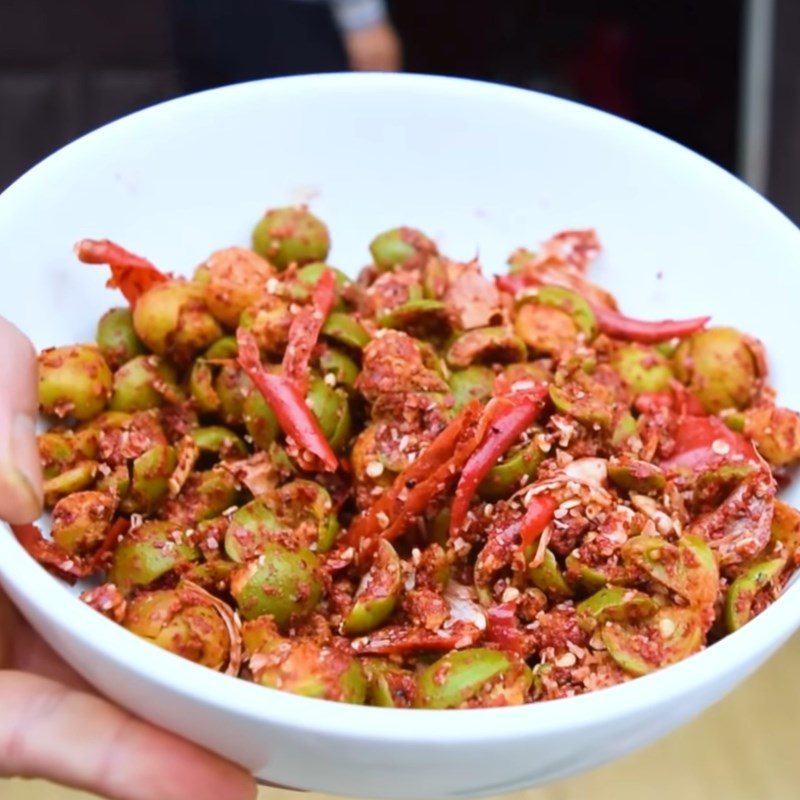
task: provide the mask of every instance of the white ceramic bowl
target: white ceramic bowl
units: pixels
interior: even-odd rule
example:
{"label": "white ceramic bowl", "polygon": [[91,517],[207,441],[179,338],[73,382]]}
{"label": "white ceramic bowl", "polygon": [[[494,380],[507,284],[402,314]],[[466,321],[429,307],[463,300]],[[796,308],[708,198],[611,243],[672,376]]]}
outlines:
{"label": "white ceramic bowl", "polygon": [[[400,223],[418,226],[437,238],[445,252],[464,259],[479,253],[487,269],[498,268],[512,247],[535,243],[562,227],[596,226],[607,248],[593,276],[616,292],[623,308],[641,317],[692,316],[711,311],[716,322],[739,325],[765,340],[784,403],[800,408],[800,371],[796,367],[797,298],[800,294],[800,232],[769,204],[724,171],[673,143],[626,122],[568,102],[511,88],[449,79],[390,75],[333,75],[251,83],[176,100],[123,119],[72,144],[35,168],[0,196],[0,310],[42,346],[91,338],[97,316],[120,299],[104,290],[105,269],[77,264],[70,249],[82,236],[111,237],[170,270],[187,272],[216,247],[247,242],[251,227],[265,207],[308,199],[333,232],[332,263],[354,271],[367,260],[366,244],[374,233]],[[506,709],[463,711],[402,711],[349,706],[295,697],[216,674],[147,645],[84,606],[26,555],[6,529],[0,533],[0,574],[4,587],[41,634],[94,685],[126,708],[249,767],[260,777],[277,783],[347,795],[393,798],[466,797],[504,792],[554,780],[620,756],[667,733],[719,699],[778,648],[800,623],[800,585],[794,584],[779,601],[742,630],[680,664],[621,686],[576,698]],[[800,500],[796,486],[787,492],[788,500]]]}

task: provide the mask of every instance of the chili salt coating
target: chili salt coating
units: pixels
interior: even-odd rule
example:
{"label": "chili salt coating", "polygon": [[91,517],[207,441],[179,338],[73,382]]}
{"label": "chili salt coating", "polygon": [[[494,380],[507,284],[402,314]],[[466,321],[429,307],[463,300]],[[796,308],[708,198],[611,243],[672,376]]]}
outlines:
{"label": "chili salt coating", "polygon": [[39,355],[40,405],[54,426],[38,437],[53,537],[29,525],[15,529],[21,544],[48,570],[70,582],[93,579],[81,598],[105,617],[171,653],[267,687],[336,701],[393,707],[468,708],[518,704],[570,696],[619,683],[682,660],[742,626],[775,600],[800,563],[800,514],[776,498],[776,487],[800,459],[800,415],[776,405],[760,343],[732,328],[708,327],[709,317],[648,323],[622,314],[610,293],[588,282],[587,271],[601,249],[594,230],[565,231],[534,249],[515,250],[507,274],[490,281],[477,261],[454,262],[420,231],[399,226],[377,236],[369,246],[373,261],[353,281],[326,262],[331,237],[323,222],[301,206],[269,210],[256,225],[252,248],[218,249],[185,280],[110,242],[85,240],[75,247],[80,261],[111,267],[110,287],[120,289],[129,306],[110,310],[98,323],[97,343],[50,348]]}

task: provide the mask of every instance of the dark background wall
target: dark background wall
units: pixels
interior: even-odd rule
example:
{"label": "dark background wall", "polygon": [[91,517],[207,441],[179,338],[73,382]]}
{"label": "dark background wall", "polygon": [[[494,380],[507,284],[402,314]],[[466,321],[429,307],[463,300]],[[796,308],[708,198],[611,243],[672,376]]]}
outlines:
{"label": "dark background wall", "polygon": [[164,0],[138,0],[134,3],[85,0],[1,0],[0,5],[0,188],[60,145],[112,119],[179,93],[172,53],[172,39]]}
{"label": "dark background wall", "polygon": [[775,61],[773,69],[772,105],[771,156],[769,175],[769,194],[772,200],[800,225],[800,0],[778,0],[776,11],[775,40]]}
{"label": "dark background wall", "polygon": [[406,42],[407,67],[413,71],[461,75],[522,85],[587,102],[663,132],[731,169],[735,162],[741,46],[742,3],[737,0],[671,0],[665,3],[630,0],[579,1],[575,0],[502,0],[489,5],[485,0],[437,0],[433,2],[396,1],[396,22]]}
{"label": "dark background wall", "polygon": [[[510,83],[572,97],[626,116],[684,143],[734,171],[736,164],[742,48],[743,3],[738,0],[672,0],[668,3],[643,3],[639,0],[559,0],[396,0],[390,3],[393,19],[403,40],[408,70],[467,76]],[[173,23],[173,0],[0,0],[0,189],[54,149],[104,122],[213,80],[213,75],[193,76],[182,56],[181,28]],[[796,45],[800,31],[800,0],[777,0],[777,11],[770,192],[779,205],[800,220],[800,50]],[[224,73],[224,82],[258,75],[258,49],[284,36],[284,24],[265,17],[260,30],[252,24],[252,14],[269,3],[293,6],[286,0],[217,0],[216,7],[224,10],[226,27],[213,30],[218,57],[237,63],[246,55],[249,71]],[[294,57],[284,70],[265,61],[263,74],[320,70],[325,63]],[[315,53],[314,41],[302,41],[303,34],[294,34],[293,53]],[[203,0],[208,9],[216,0]]]}

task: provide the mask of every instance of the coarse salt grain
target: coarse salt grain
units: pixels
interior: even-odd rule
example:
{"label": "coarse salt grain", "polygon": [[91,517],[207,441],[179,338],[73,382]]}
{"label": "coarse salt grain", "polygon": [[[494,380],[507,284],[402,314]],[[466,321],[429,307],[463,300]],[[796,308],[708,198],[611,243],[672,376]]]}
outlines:
{"label": "coarse salt grain", "polygon": [[471,548],[468,542],[461,537],[457,537],[453,542],[453,545],[457,554],[460,556],[462,556],[469,552]]}
{"label": "coarse salt grain", "polygon": [[617,545],[623,544],[627,541],[628,537],[624,530],[617,528],[606,534],[606,539],[611,543]]}
{"label": "coarse salt grain", "polygon": [[604,651],[606,648],[601,636],[600,632],[596,632],[592,637],[589,642],[592,649],[598,651]]}
{"label": "coarse salt grain", "polygon": [[511,602],[516,600],[519,598],[520,594],[519,590],[515,587],[509,586],[504,591],[502,595],[502,603]]}
{"label": "coarse salt grain", "polygon": [[550,442],[545,436],[541,435],[537,435],[535,438],[536,446],[544,453],[549,452],[552,446]]}
{"label": "coarse salt grain", "polygon": [[565,653],[555,660],[555,665],[559,667],[571,667],[575,665],[577,661],[575,654],[571,652]]}
{"label": "coarse salt grain", "polygon": [[722,439],[716,439],[711,443],[711,448],[713,452],[719,455],[725,455],[730,452],[730,445]]}
{"label": "coarse salt grain", "polygon": [[556,453],[556,463],[560,468],[564,468],[574,460],[571,454],[563,450],[558,450]]}
{"label": "coarse salt grain", "polygon": [[630,508],[624,505],[616,505],[615,512],[625,517],[628,521],[632,520],[636,513]]}
{"label": "coarse salt grain", "polygon": [[662,637],[667,638],[673,634],[675,630],[675,623],[671,619],[667,618],[662,618],[659,623],[659,631]]}
{"label": "coarse salt grain", "polygon": [[568,640],[566,643],[568,649],[579,659],[583,658],[586,654],[585,649]]}
{"label": "coarse salt grain", "polygon": [[673,523],[670,517],[660,512],[655,521],[656,526],[660,534],[665,535],[669,534],[673,529]]}
{"label": "coarse salt grain", "polygon": [[654,499],[645,495],[631,492],[629,496],[633,507],[652,518],[658,511],[658,505]]}
{"label": "coarse salt grain", "polygon": [[389,519],[388,515],[384,512],[377,512],[376,519],[381,528],[387,528],[389,524]]}
{"label": "coarse salt grain", "polygon": [[370,461],[367,465],[365,470],[368,476],[372,478],[376,478],[381,476],[384,471],[384,466],[382,462],[378,461]]}

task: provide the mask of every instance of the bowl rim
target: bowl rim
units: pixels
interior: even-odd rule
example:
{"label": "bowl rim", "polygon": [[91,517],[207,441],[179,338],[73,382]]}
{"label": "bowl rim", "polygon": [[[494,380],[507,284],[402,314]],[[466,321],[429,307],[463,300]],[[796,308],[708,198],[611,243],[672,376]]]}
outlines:
{"label": "bowl rim", "polygon": [[[746,626],[686,660],[628,682],[574,697],[504,708],[457,710],[391,709],[324,702],[262,687],[241,679],[228,677],[153,647],[86,606],[28,556],[4,522],[5,535],[0,537],[0,581],[21,597],[37,615],[121,669],[187,699],[264,724],[305,733],[378,741],[388,744],[412,743],[431,747],[481,741],[508,741],[527,735],[553,733],[633,716],[650,706],[668,704],[702,686],[751,669],[779,646],[800,624],[800,581],[794,581],[776,602]],[[568,100],[523,89],[465,79],[423,75],[375,73],[337,73],[260,80],[214,89],[166,101],[116,120],[68,144],[25,173],[0,195],[0,215],[14,206],[16,195],[36,191],[51,169],[84,159],[97,143],[129,134],[141,126],[149,128],[165,118],[256,98],[263,100],[282,93],[319,91],[427,93],[440,97],[467,96],[476,103],[506,103],[520,107],[521,112],[555,117],[596,130],[603,128],[662,158],[681,161],[702,179],[738,196],[760,220],[753,225],[769,227],[800,255],[800,230],[775,207],[728,172],[685,147],[632,122]]]}

